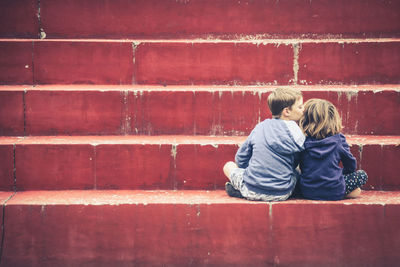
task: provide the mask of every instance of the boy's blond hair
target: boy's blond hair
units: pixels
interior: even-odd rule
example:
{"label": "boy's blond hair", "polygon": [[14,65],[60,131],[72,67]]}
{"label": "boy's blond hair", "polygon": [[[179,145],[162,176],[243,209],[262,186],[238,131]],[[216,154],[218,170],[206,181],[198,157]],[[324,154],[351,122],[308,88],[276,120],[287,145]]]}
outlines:
{"label": "boy's blond hair", "polygon": [[288,108],[286,107],[290,108],[294,105],[296,101],[302,98],[302,94],[300,90],[289,88],[278,88],[271,93],[268,98],[268,105],[273,117],[278,118],[281,116],[283,109]]}
{"label": "boy's blond hair", "polygon": [[309,136],[319,140],[334,135],[338,134],[343,128],[340,116],[335,106],[330,102],[326,100],[318,99],[310,99],[305,103],[304,110],[304,114],[299,123],[300,128],[301,128],[306,136]]}

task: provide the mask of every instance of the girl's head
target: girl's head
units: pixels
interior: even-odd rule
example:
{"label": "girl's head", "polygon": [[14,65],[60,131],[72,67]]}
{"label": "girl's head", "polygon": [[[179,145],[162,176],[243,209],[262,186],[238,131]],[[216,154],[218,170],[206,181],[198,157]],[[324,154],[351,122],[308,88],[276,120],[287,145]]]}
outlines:
{"label": "girl's head", "polygon": [[323,139],[329,136],[335,135],[339,133],[343,129],[340,116],[335,106],[330,102],[325,100],[319,99],[310,99],[305,103],[304,110],[304,114],[299,123],[301,128],[306,136],[312,137],[316,139]]}

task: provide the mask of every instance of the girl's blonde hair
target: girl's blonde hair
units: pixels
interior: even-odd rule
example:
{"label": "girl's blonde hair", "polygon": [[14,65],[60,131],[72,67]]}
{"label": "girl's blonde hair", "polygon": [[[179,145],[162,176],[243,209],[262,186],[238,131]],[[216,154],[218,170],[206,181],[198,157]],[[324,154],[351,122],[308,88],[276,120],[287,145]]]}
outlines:
{"label": "girl's blonde hair", "polygon": [[319,99],[310,99],[305,103],[304,110],[304,114],[299,123],[300,127],[303,131],[306,136],[312,137],[316,139],[323,139],[329,136],[335,135],[341,132],[343,128],[340,116],[335,106],[330,102],[325,100]]}

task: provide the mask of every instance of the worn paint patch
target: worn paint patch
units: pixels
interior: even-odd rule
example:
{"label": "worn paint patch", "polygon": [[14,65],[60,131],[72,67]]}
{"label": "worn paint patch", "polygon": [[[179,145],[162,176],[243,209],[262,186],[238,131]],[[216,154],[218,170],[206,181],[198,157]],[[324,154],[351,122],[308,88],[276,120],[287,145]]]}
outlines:
{"label": "worn paint patch", "polygon": [[358,91],[346,91],[347,100],[350,102],[351,101],[354,96],[356,100],[356,104],[357,103],[358,93]]}
{"label": "worn paint patch", "polygon": [[128,135],[130,133],[131,129],[131,118],[129,115],[129,103],[128,98],[129,92],[127,91],[122,91],[121,93],[123,100],[123,109],[121,127],[121,131],[124,135]]}
{"label": "worn paint patch", "polygon": [[299,62],[299,53],[301,49],[301,44],[293,44],[293,51],[294,55],[293,64],[293,71],[294,75],[293,80],[293,84],[298,84],[298,80]]}
{"label": "worn paint patch", "polygon": [[212,143],[208,144],[200,144],[200,146],[209,146],[207,145],[214,147],[214,148],[218,148],[218,144],[215,144]]}
{"label": "worn paint patch", "polygon": [[[136,52],[138,47],[140,43],[141,42],[132,42],[132,62],[135,67],[136,59]],[[132,84],[136,84],[136,80],[135,73],[134,71],[132,74]]]}
{"label": "worn paint patch", "polygon": [[171,155],[173,158],[175,163],[177,154],[177,149],[178,145],[177,144],[173,144],[171,150]]}

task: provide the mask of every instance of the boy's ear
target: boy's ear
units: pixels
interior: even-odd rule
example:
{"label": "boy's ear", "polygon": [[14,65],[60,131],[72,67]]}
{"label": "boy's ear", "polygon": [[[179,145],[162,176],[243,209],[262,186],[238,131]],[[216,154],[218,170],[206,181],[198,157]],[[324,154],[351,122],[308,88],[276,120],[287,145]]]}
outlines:
{"label": "boy's ear", "polygon": [[290,115],[290,109],[287,107],[283,109],[282,112],[282,116],[285,117],[289,117]]}

